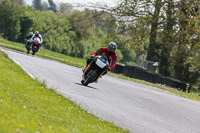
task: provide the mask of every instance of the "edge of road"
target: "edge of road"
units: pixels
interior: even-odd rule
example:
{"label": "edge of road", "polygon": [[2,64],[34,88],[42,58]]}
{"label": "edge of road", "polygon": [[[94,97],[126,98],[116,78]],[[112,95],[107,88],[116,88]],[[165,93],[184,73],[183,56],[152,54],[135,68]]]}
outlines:
{"label": "edge of road", "polygon": [[30,73],[17,61],[9,55],[8,54],[4,49],[5,48],[1,48],[0,46],[0,50],[6,54],[7,54],[10,59],[14,61],[17,65],[21,67],[23,70],[24,71],[32,78],[35,79],[35,77]]}

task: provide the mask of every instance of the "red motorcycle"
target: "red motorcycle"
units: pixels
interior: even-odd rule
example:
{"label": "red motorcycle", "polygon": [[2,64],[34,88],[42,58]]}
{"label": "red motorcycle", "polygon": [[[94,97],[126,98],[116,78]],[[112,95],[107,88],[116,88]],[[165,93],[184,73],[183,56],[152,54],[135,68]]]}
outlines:
{"label": "red motorcycle", "polygon": [[33,41],[32,50],[32,55],[35,55],[36,51],[37,53],[39,48],[40,43],[40,39],[39,38],[35,38]]}

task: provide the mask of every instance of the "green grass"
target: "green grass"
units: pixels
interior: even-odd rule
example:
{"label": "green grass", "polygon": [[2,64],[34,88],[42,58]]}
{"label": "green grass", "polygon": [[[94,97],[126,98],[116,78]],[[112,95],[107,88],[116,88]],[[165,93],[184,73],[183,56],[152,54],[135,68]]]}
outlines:
{"label": "green grass", "polygon": [[45,84],[40,83],[30,77],[18,66],[3,53],[0,50],[0,133],[12,133],[16,132],[25,133],[65,133],[69,132],[72,133],[79,132],[90,133],[103,132],[108,133],[127,132],[120,128],[115,126],[111,123],[102,120],[94,116],[77,106],[71,101],[56,93],[54,90],[46,88]]}
{"label": "green grass", "polygon": [[[41,49],[40,52],[36,53],[36,56],[40,56],[41,57],[50,59],[59,61],[60,62],[74,66],[79,67],[83,67],[85,65],[86,61],[85,59],[75,58],[58,53],[43,49]],[[166,90],[173,93],[181,96],[187,98],[195,100],[200,101],[200,97],[197,95],[199,95],[198,91],[191,91],[191,93],[187,93],[176,90],[172,88],[160,85],[154,84],[141,80],[130,78],[122,75],[116,74],[110,72],[107,74],[120,78],[125,79],[131,81],[140,83],[156,87],[161,89]],[[16,50],[21,51],[26,53],[26,48],[25,50],[24,44],[17,43],[8,41],[3,39],[0,39],[0,46]]]}

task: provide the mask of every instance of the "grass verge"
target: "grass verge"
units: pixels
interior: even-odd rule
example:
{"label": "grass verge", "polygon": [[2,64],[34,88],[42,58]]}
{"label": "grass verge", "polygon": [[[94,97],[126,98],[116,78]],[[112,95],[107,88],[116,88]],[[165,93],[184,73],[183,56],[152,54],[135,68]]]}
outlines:
{"label": "grass verge", "polygon": [[[65,55],[58,53],[43,49],[41,49],[40,52],[36,53],[36,56],[40,56],[41,57],[50,59],[54,60],[67,64],[78,67],[83,67],[85,65],[86,61],[85,59],[76,58]],[[199,93],[197,91],[195,92],[187,93],[179,91],[175,89],[169,87],[156,84],[154,84],[141,80],[130,78],[119,74],[115,74],[110,72],[108,74],[112,76],[124,79],[135,82],[156,87],[170,92],[181,96],[187,98],[198,101],[200,101]],[[25,50],[24,44],[12,42],[2,39],[0,39],[0,46],[3,47],[19,51],[27,53],[26,52],[26,48]]]}
{"label": "grass verge", "polygon": [[51,133],[60,132],[58,133],[67,132],[83,132],[87,133],[100,132],[114,133],[119,132],[127,132],[120,128],[115,126],[111,123],[102,120],[90,114],[84,110],[77,106],[71,101],[56,93],[51,89],[46,88],[45,84],[39,83],[38,81],[31,78],[18,66],[12,61],[13,60],[8,59],[7,55],[0,51],[0,107],[0,133],[11,133],[18,132],[22,133],[26,132],[41,133]]}

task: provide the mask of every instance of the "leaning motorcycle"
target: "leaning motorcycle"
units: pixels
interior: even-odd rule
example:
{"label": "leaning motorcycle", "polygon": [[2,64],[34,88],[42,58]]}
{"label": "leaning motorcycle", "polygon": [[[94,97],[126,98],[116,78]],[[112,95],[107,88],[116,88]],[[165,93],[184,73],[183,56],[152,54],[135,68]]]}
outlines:
{"label": "leaning motorcycle", "polygon": [[38,50],[39,49],[40,39],[39,38],[35,38],[33,41],[32,50],[32,55],[36,55],[35,54]]}
{"label": "leaning motorcycle", "polygon": [[97,82],[98,80],[107,69],[108,69],[109,65],[108,61],[107,56],[103,55],[98,55],[95,57],[94,58],[85,69],[83,73],[81,83],[86,86],[90,83],[92,83],[96,81]]}
{"label": "leaning motorcycle", "polygon": [[26,45],[25,46],[27,50],[27,54],[29,54],[29,52],[31,49],[33,40],[31,39],[33,38],[28,38],[30,39],[25,39],[26,41]]}

